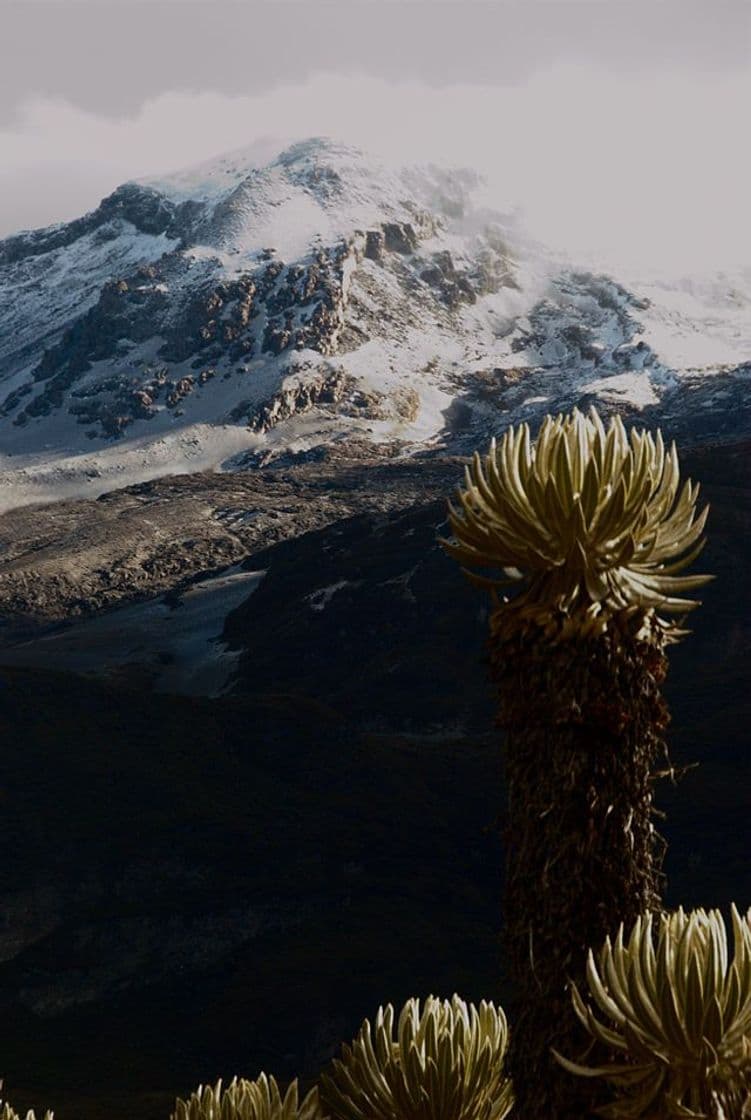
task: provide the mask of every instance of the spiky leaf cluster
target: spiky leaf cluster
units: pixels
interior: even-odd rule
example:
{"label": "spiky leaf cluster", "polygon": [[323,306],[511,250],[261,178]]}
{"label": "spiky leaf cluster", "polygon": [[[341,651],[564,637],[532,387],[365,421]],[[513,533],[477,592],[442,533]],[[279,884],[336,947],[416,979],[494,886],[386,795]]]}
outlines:
{"label": "spiky leaf cluster", "polygon": [[298,1100],[298,1086],[296,1080],[291,1083],[283,1097],[274,1078],[263,1073],[254,1082],[235,1077],[224,1090],[221,1079],[213,1086],[200,1086],[187,1101],[181,1099],[177,1100],[172,1120],[321,1120],[322,1116],[320,1109],[317,1087],[310,1091],[300,1104]]}
{"label": "spiky leaf cluster", "polygon": [[408,999],[396,1021],[393,1005],[379,1008],[373,1028],[366,1019],[351,1046],[343,1046],[341,1059],[334,1059],[332,1071],[321,1076],[321,1092],[325,1109],[337,1120],[502,1120],[510,1112],[513,1101],[511,1083],[502,1070],[509,1035],[503,1010],[483,1001],[477,1009],[454,995],[450,1002],[428,997],[421,1012],[419,999]]}
{"label": "spiky leaf cluster", "polygon": [[645,1117],[740,1117],[751,1090],[751,910],[744,918],[732,907],[734,957],[729,963],[727,930],[720,912],[698,910],[658,916],[656,940],[652,915],[637,920],[626,942],[622,925],[613,944],[608,938],[597,959],[589,952],[586,975],[591,995],[604,1020],[587,1006],[575,986],[571,989],[575,1013],[594,1039],[626,1060],[592,1068],[555,1055],[570,1072],[589,1077],[604,1077],[618,1089],[618,1100],[600,1110],[602,1115],[617,1120]]}
{"label": "spiky leaf cluster", "polygon": [[[513,606],[542,621],[555,611],[587,620],[621,611],[654,610],[678,615],[699,604],[682,596],[712,578],[704,575],[679,575],[701,552],[707,508],[697,516],[698,486],[686,480],[681,489],[678,459],[674,443],[666,450],[661,433],[632,430],[628,435],[619,416],[611,418],[607,430],[594,407],[586,417],[575,409],[569,416],[546,417],[533,443],[527,424],[507,429],[498,445],[494,439],[484,460],[477,452],[465,473],[465,487],[458,490],[458,504],[449,503],[449,522],[454,537],[443,545],[464,566],[466,574],[485,587],[521,581],[524,586]],[[483,579],[471,571],[474,567],[501,569],[502,579]]]}
{"label": "spiky leaf cluster", "polygon": [[[0,1120],[20,1120],[19,1115],[8,1102],[0,1102]],[[26,1115],[25,1120],[36,1120],[36,1118],[34,1110],[29,1110]],[[44,1115],[44,1120],[54,1120],[54,1113],[48,1110]]]}

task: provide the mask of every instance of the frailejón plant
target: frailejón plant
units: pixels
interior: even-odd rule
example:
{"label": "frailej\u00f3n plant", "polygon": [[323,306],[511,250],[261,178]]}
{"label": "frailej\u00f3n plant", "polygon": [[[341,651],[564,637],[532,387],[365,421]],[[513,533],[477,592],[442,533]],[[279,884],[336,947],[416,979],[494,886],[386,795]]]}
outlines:
{"label": "frailej\u00f3n plant", "polygon": [[291,1083],[283,1097],[273,1076],[262,1073],[254,1082],[235,1077],[223,1090],[221,1078],[214,1086],[200,1086],[187,1100],[177,1099],[172,1120],[322,1120],[317,1088],[312,1089],[300,1103],[298,1099],[298,1086],[296,1080]]}
{"label": "frailej\u00f3n plant", "polygon": [[[20,1120],[19,1114],[15,1110],[9,1103],[0,1101],[0,1120]],[[26,1114],[25,1120],[36,1120],[35,1111],[30,1109]],[[44,1120],[54,1120],[54,1113],[48,1110],[44,1115]],[[0,1081],[0,1088],[2,1083]]]}
{"label": "frailej\u00f3n plant", "polygon": [[343,1045],[341,1058],[333,1061],[331,1071],[321,1075],[321,1093],[324,1109],[336,1120],[501,1120],[509,1114],[513,1103],[512,1088],[503,1068],[508,1036],[507,1023],[502,1010],[482,1001],[478,1009],[455,995],[447,1002],[428,996],[421,1012],[419,1000],[412,998],[403,1006],[396,1023],[393,1005],[379,1008],[373,1028],[366,1019],[351,1046]]}
{"label": "frailej\u00f3n plant", "polygon": [[678,597],[708,582],[709,575],[677,575],[701,552],[708,508],[696,516],[699,487],[686,480],[679,492],[679,466],[674,443],[667,452],[661,435],[635,430],[628,435],[619,416],[612,419],[607,431],[594,407],[586,418],[575,409],[569,417],[546,417],[534,443],[527,425],[508,429],[497,446],[494,439],[484,460],[476,452],[456,504],[448,503],[453,541],[445,542],[446,549],[470,571],[478,566],[503,570],[501,580],[479,580],[483,584],[521,583],[522,589],[513,602],[514,611],[546,623],[558,614],[566,617],[563,635],[600,630],[614,612],[656,608],[667,614],[685,613],[698,602]]}
{"label": "frailej\u00f3n plant", "polygon": [[586,1037],[571,1008],[566,980],[583,981],[587,950],[625,921],[629,927],[641,913],[660,909],[662,845],[652,822],[655,774],[669,768],[665,738],[668,714],[660,689],[667,671],[666,646],[683,634],[681,615],[697,605],[689,594],[709,578],[684,571],[702,549],[706,511],[697,511],[698,486],[681,480],[675,447],[666,448],[660,432],[627,431],[617,416],[606,425],[594,411],[546,418],[535,440],[526,425],[509,429],[484,457],[476,454],[448,514],[452,537],[443,544],[474,582],[493,591],[488,658],[499,700],[498,723],[504,730],[504,765],[508,798],[505,835],[506,869],[503,923],[506,962],[515,991],[508,1062],[520,1116],[582,1120],[594,1102],[595,1085],[573,1078],[552,1060],[551,1048],[577,1054]]}
{"label": "frailej\u00f3n plant", "polygon": [[588,953],[586,979],[598,1016],[574,985],[572,992],[574,1011],[588,1032],[609,1052],[617,1052],[623,1060],[592,1067],[556,1057],[573,1074],[607,1079],[617,1090],[617,1100],[599,1110],[601,1115],[616,1120],[635,1120],[642,1117],[741,1117],[746,1101],[751,1112],[751,910],[744,917],[732,906],[734,953],[730,962],[726,927],[720,912],[699,910],[638,918],[626,942],[622,925],[613,943],[608,937],[596,958]]}
{"label": "frailej\u00f3n plant", "polygon": [[[0,1108],[0,1120],[20,1120],[19,1114],[5,1101]],[[25,1120],[36,1120],[35,1113],[33,1110],[29,1110],[26,1115]],[[44,1115],[44,1120],[53,1120],[54,1114],[48,1110]]]}

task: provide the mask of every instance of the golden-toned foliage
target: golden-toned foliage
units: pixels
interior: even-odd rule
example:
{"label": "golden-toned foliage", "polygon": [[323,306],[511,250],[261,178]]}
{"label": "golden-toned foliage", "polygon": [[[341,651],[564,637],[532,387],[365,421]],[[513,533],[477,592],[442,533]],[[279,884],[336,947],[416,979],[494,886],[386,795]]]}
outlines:
{"label": "golden-toned foliage", "polygon": [[221,1078],[214,1086],[200,1086],[187,1101],[177,1099],[172,1120],[321,1120],[322,1114],[320,1110],[317,1087],[310,1091],[301,1103],[298,1102],[298,1086],[296,1080],[291,1083],[283,1097],[273,1076],[268,1077],[263,1072],[256,1081],[234,1078],[223,1091]]}
{"label": "golden-toned foliage", "polygon": [[[19,1115],[8,1102],[4,1102],[0,1101],[0,1120],[20,1120]],[[33,1110],[29,1110],[26,1115],[25,1120],[36,1120],[35,1113]],[[44,1120],[54,1120],[54,1113],[48,1110],[44,1115]],[[2,1086],[2,1082],[0,1082],[0,1087]]]}
{"label": "golden-toned foliage", "polygon": [[[709,575],[679,575],[700,553],[708,508],[696,516],[699,487],[687,480],[679,491],[679,466],[674,443],[666,450],[659,429],[654,437],[644,430],[627,433],[619,416],[611,418],[607,430],[594,407],[585,418],[576,408],[569,416],[546,417],[533,443],[527,424],[509,428],[483,459],[477,453],[465,473],[465,487],[458,490],[458,505],[449,504],[449,521],[454,538],[442,544],[464,566],[467,575],[483,586],[495,587],[521,581],[525,588],[512,604],[527,617],[544,622],[555,611],[579,618],[584,629],[599,617],[599,629],[614,612],[659,610],[668,614],[684,613],[698,603],[680,596],[708,582]],[[501,569],[504,579],[484,579],[472,573],[473,566]]]}
{"label": "golden-toned foliage", "polygon": [[[20,1120],[19,1114],[6,1102],[0,1107],[0,1120]],[[35,1113],[33,1110],[29,1110],[26,1115],[25,1120],[36,1120]],[[44,1120],[53,1120],[54,1114],[48,1110],[44,1115]]]}
{"label": "golden-toned foliage", "polygon": [[596,961],[590,951],[587,966],[587,980],[593,1000],[605,1018],[604,1023],[584,1001],[575,986],[571,989],[575,1013],[596,1041],[627,1059],[598,1067],[582,1066],[556,1054],[557,1059],[572,1073],[590,1077],[605,1077],[618,1091],[618,1100],[600,1110],[603,1116],[618,1120],[646,1117],[727,1117],[740,1118],[751,1094],[751,911],[743,918],[733,906],[734,957],[729,964],[727,931],[720,911],[697,910],[687,914],[682,910],[658,917],[656,945],[651,915],[637,920],[626,943],[622,925],[613,944],[608,938]]}
{"label": "golden-toned foliage", "polygon": [[378,1009],[374,1029],[366,1019],[351,1046],[343,1046],[341,1060],[334,1059],[331,1073],[321,1076],[321,1095],[325,1109],[336,1120],[504,1120],[513,1104],[512,1087],[502,1068],[509,1034],[503,1010],[483,1001],[478,1008],[453,995],[451,1002],[427,997],[421,1014],[419,999],[409,999],[399,1014],[395,1035],[393,1005]]}

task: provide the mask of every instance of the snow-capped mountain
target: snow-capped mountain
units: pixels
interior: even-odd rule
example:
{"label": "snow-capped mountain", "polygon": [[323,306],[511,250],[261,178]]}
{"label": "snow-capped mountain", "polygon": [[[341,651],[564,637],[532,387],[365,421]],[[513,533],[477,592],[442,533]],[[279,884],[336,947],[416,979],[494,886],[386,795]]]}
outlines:
{"label": "snow-capped mountain", "polygon": [[751,274],[671,283],[609,276],[562,262],[523,236],[510,219],[488,208],[476,174],[433,167],[387,169],[357,150],[325,139],[295,144],[259,168],[241,152],[159,181],[127,183],[77,221],[7,238],[0,246],[0,447],[6,506],[41,498],[97,492],[173,471],[260,463],[356,434],[407,453],[435,446],[461,452],[513,422],[592,401],[653,422],[688,440],[718,439],[749,429],[744,391],[751,368]]}
{"label": "snow-capped mountain", "polygon": [[[403,987],[405,959],[424,990],[448,990],[467,960],[475,961],[475,991],[497,981],[499,751],[482,651],[489,606],[436,541],[445,532],[446,498],[461,478],[465,454],[511,423],[591,401],[680,437],[682,473],[701,482],[712,510],[700,570],[713,573],[691,640],[677,648],[669,680],[676,764],[703,763],[688,775],[684,810],[669,813],[668,903],[723,905],[748,887],[744,762],[749,646],[749,414],[745,397],[751,353],[751,273],[688,279],[635,277],[559,260],[488,206],[475,175],[429,168],[389,171],[353,149],[311,140],[258,167],[242,153],[158,182],[126,184],[79,221],[0,241],[0,707],[12,750],[3,774],[5,878],[0,884],[0,981],[17,1042],[37,1065],[45,1044],[70,1079],[70,1047],[60,1056],[59,1039],[88,1039],[76,1077],[89,1090],[91,1069],[112,1070],[114,1039],[137,1039],[139,1069],[152,1062],[163,1085],[167,1039],[182,1064],[176,1085],[213,1061],[224,1071],[237,1045],[277,1056],[283,1076],[317,1075],[320,1038],[328,1056],[382,994],[384,974]],[[459,899],[434,972],[423,970],[430,907]],[[307,948],[326,943],[337,968],[321,970]],[[401,935],[378,945],[376,913]]]}

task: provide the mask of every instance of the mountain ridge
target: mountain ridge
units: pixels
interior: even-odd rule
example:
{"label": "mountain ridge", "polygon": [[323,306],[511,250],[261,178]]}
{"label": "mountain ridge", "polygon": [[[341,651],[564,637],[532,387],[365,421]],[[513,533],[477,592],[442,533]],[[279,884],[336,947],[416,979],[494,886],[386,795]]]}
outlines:
{"label": "mountain ridge", "polygon": [[742,437],[751,430],[745,400],[751,348],[751,282],[744,275],[705,282],[632,282],[562,261],[529,239],[508,215],[490,210],[476,173],[437,167],[387,169],[358,149],[320,138],[295,143],[261,166],[245,165],[241,152],[168,178],[122,184],[91,213],[72,222],[0,241],[0,437],[0,473],[8,505],[65,495],[93,493],[92,472],[121,485],[151,477],[155,455],[162,471],[194,469],[186,444],[196,443],[200,464],[233,470],[238,448],[247,450],[244,467],[355,435],[376,444],[397,441],[406,456],[432,448],[459,454],[508,425],[588,402],[652,424],[667,418],[684,441]]}

